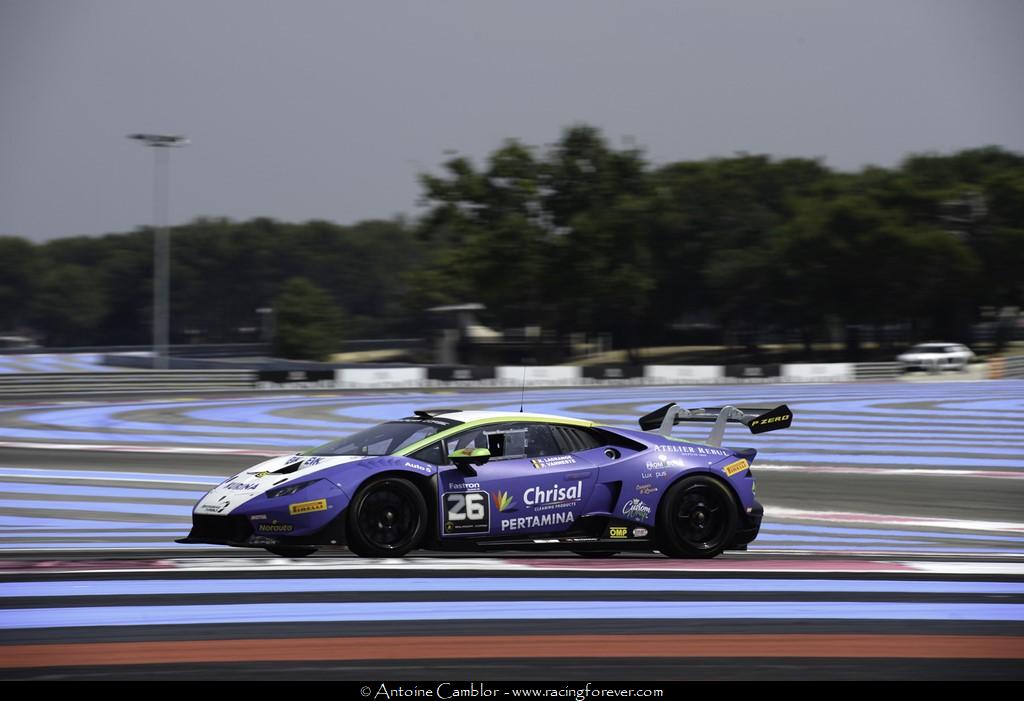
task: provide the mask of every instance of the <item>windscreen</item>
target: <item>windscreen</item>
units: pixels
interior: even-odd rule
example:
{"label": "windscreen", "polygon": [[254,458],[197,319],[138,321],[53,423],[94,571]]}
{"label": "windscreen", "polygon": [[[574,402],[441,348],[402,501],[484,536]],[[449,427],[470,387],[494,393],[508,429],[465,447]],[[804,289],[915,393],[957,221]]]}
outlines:
{"label": "windscreen", "polygon": [[384,423],[305,451],[304,455],[328,456],[337,455],[380,456],[393,454],[400,449],[433,435],[447,426],[440,422],[408,420]]}

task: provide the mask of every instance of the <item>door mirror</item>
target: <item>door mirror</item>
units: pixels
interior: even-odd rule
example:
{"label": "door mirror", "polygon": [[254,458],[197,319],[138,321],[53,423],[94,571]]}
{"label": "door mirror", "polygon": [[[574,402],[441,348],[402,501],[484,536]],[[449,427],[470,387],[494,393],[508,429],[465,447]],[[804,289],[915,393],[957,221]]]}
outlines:
{"label": "door mirror", "polygon": [[469,476],[475,476],[477,473],[473,466],[478,466],[487,462],[491,457],[491,453],[489,449],[481,448],[469,447],[457,450],[449,454],[449,459],[452,463],[460,472]]}

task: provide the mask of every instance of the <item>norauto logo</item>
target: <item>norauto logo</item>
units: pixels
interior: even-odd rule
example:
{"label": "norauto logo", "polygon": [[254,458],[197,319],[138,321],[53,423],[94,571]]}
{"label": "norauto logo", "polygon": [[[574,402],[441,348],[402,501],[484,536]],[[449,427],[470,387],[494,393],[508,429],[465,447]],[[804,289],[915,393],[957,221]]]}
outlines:
{"label": "norauto logo", "polygon": [[496,507],[499,511],[503,512],[511,508],[515,503],[514,499],[512,499],[508,492],[497,491],[495,492],[491,492],[492,499]]}
{"label": "norauto logo", "polygon": [[264,533],[289,533],[293,531],[294,527],[289,524],[284,524],[274,521],[269,524],[260,524],[256,527],[258,531]]}
{"label": "norauto logo", "polygon": [[567,502],[579,500],[582,495],[582,481],[577,481],[575,485],[567,487],[560,486],[556,484],[550,488],[532,487],[527,489],[523,495],[523,500],[526,505],[531,506],[542,504],[551,504]]}
{"label": "norauto logo", "polygon": [[320,511],[326,511],[328,507],[325,499],[321,499],[319,500],[302,502],[289,505],[289,513],[292,515],[296,515]]}

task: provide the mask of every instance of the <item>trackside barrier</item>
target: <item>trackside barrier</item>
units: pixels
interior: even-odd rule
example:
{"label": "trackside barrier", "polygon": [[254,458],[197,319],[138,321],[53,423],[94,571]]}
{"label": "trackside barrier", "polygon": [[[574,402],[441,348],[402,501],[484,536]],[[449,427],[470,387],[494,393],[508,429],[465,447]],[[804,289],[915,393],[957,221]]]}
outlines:
{"label": "trackside barrier", "polygon": [[856,365],[848,363],[817,363],[815,364],[786,364],[781,367],[781,379],[786,382],[846,382],[856,379]]}
{"label": "trackside barrier", "polygon": [[882,362],[878,363],[854,363],[855,375],[853,379],[862,380],[892,379],[900,376],[902,371],[901,363],[895,362]]}
{"label": "trackside barrier", "polygon": [[0,397],[43,396],[120,393],[148,393],[190,391],[248,390],[253,388],[257,374],[250,370],[175,370],[171,371],[133,371],[93,373],[85,372],[0,374]]}
{"label": "trackside barrier", "polygon": [[997,357],[990,361],[988,378],[992,379],[1024,379],[1024,356]]}
{"label": "trackside barrier", "polygon": [[578,366],[500,366],[495,368],[495,385],[500,386],[518,386],[522,384],[537,386],[574,385],[579,383],[582,376],[582,368]]}
{"label": "trackside barrier", "polygon": [[[520,387],[524,380],[524,366],[482,367],[461,366],[442,369],[421,367],[370,367],[308,370],[154,370],[107,372],[0,373],[0,399],[27,396],[46,398],[64,395],[130,394],[219,391],[383,388],[480,387]],[[777,377],[771,377],[772,368],[759,377],[745,366],[739,371],[728,372],[725,366],[699,366],[665,365],[587,369],[579,366],[525,366],[525,383],[531,387],[548,387],[594,385],[652,385],[723,384],[778,382],[842,382],[856,380],[885,380],[900,377],[900,363],[822,364],[790,364],[779,366]],[[989,366],[988,376],[993,379],[1012,378],[1024,379],[1024,356],[995,359]]]}
{"label": "trackside barrier", "polygon": [[725,376],[725,368],[721,366],[701,366],[695,365],[691,366],[673,365],[651,365],[645,367],[644,377],[646,381],[645,384],[691,384],[720,382]]}
{"label": "trackside barrier", "polygon": [[427,369],[423,367],[399,367],[397,368],[344,368],[335,370],[335,381],[339,387],[361,388],[382,387],[424,387],[427,379]]}

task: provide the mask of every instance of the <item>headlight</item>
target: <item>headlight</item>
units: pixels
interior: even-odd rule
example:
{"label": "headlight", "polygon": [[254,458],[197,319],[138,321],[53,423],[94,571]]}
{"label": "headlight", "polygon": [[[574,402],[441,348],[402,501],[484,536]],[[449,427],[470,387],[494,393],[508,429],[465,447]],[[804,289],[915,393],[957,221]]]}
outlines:
{"label": "headlight", "polygon": [[273,498],[292,495],[312,484],[318,480],[312,480],[310,481],[287,485],[276,489],[268,490],[266,493],[267,497]]}

